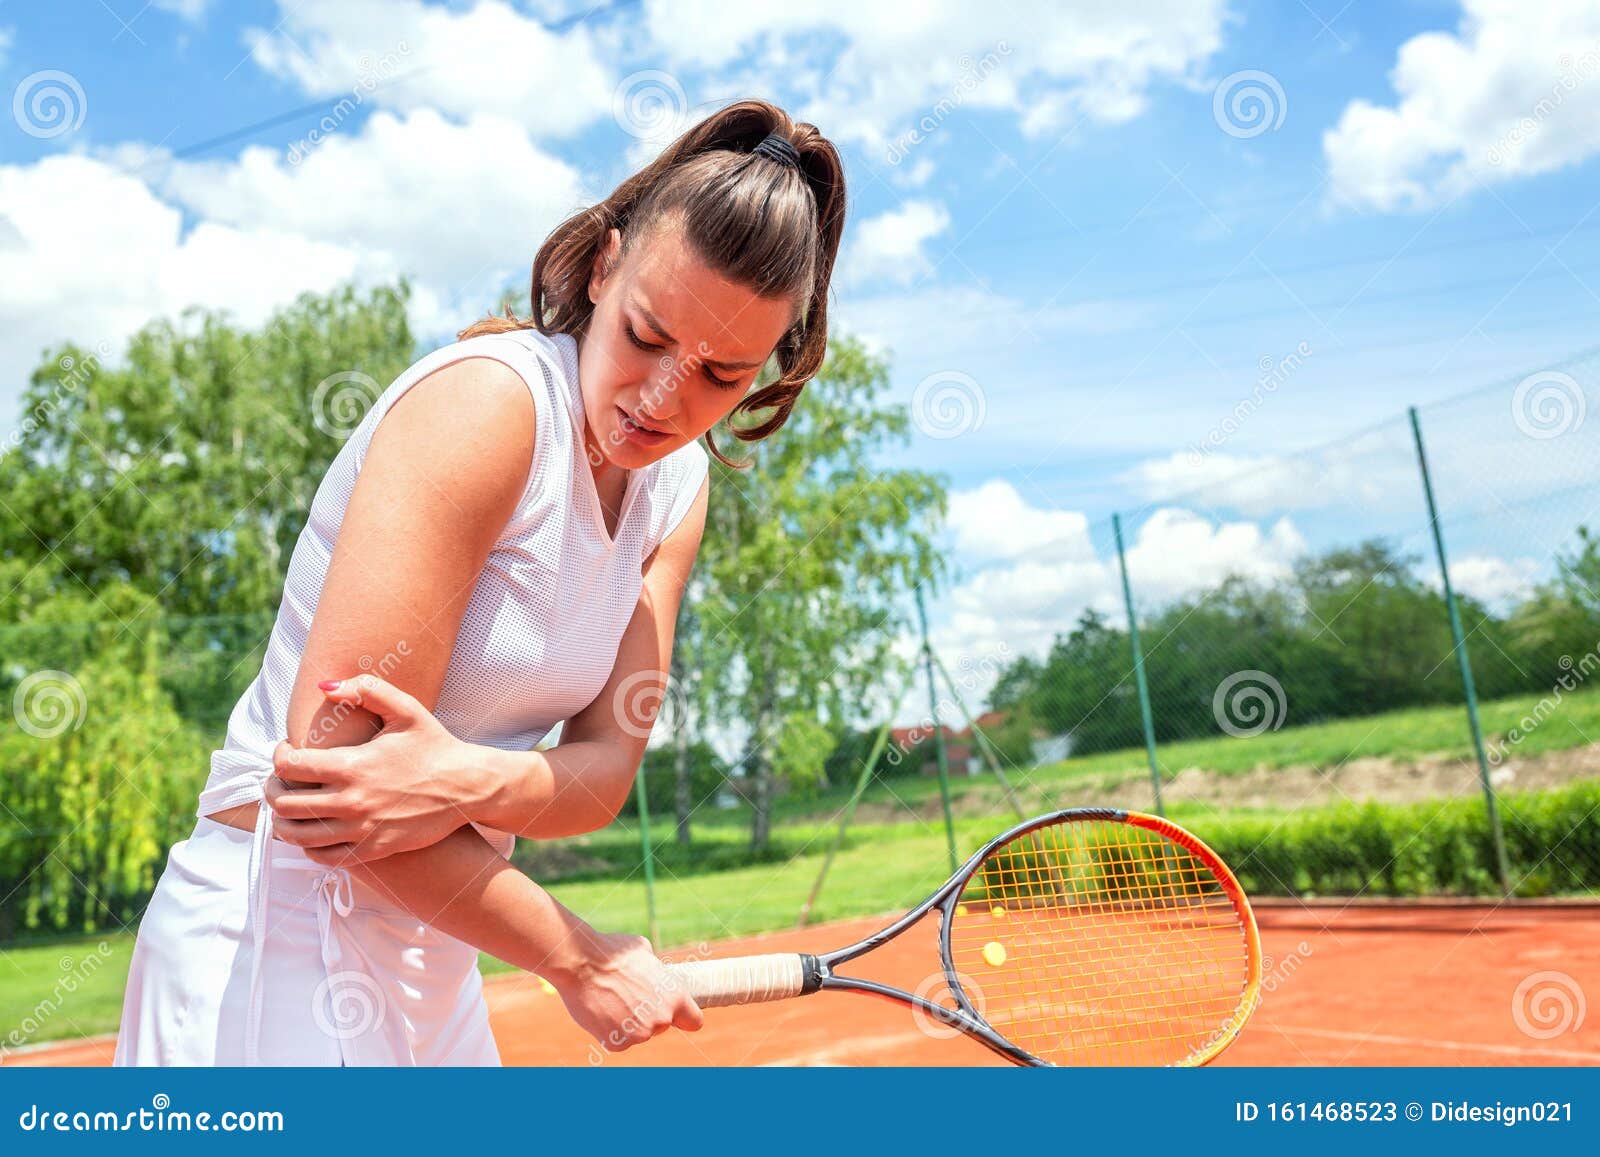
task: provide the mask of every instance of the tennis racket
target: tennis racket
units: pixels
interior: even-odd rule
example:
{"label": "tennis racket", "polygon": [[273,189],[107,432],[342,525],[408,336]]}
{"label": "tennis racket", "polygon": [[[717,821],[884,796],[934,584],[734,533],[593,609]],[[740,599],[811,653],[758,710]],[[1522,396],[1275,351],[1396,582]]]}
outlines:
{"label": "tennis racket", "polygon": [[[785,953],[670,964],[669,972],[703,1008],[781,1000],[826,990],[860,991],[900,1001],[1022,1065],[1202,1065],[1229,1046],[1255,1007],[1260,987],[1261,957],[1257,929],[1248,901],[1228,867],[1195,836],[1156,815],[1083,807],[1031,818],[994,839],[970,857],[933,895],[881,930],[852,945],[819,955]],[[835,970],[898,936],[933,911],[939,912],[938,944],[948,1004]]]}

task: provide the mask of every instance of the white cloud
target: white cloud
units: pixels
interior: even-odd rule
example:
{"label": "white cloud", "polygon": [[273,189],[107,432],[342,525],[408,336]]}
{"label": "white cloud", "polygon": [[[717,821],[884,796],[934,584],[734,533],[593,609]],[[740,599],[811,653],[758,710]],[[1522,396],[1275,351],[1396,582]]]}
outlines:
{"label": "white cloud", "polygon": [[831,135],[884,149],[928,118],[934,133],[953,108],[1007,110],[1028,133],[1060,132],[1082,119],[1117,125],[1143,112],[1152,86],[1189,80],[1219,48],[1226,6],[1223,0],[1146,0],[1142,3],[1062,5],[1051,0],[1022,0],[1004,5],[893,3],[826,0],[800,5],[779,0],[647,0],[645,20],[649,41],[675,65],[696,70],[714,70],[747,53],[772,75],[784,75],[806,99],[801,117],[827,127]]}
{"label": "white cloud", "polygon": [[993,478],[974,489],[954,492],[950,496],[948,521],[954,533],[954,553],[957,558],[987,563],[997,561],[1012,562],[1026,558],[1036,561],[1081,561],[1095,557],[1087,535],[1088,522],[1084,515],[1078,511],[1046,510],[1028,505],[1009,482]]}
{"label": "white cloud", "polygon": [[0,380],[18,386],[35,366],[41,348],[68,338],[90,345],[109,341],[119,350],[123,339],[154,317],[174,315],[192,303],[231,311],[245,324],[260,323],[274,306],[291,300],[301,291],[329,288],[354,271],[358,260],[349,248],[259,221],[237,228],[208,222],[184,234],[180,209],[157,196],[144,181],[104,161],[79,155],[56,155],[27,166],[0,166],[0,330],[7,336],[0,349]]}
{"label": "white cloud", "polygon": [[[33,367],[41,349],[65,338],[116,345],[147,322],[194,305],[231,311],[240,324],[255,325],[303,292],[325,292],[346,279],[370,284],[406,274],[414,280],[412,320],[421,333],[450,333],[492,309],[509,278],[526,267],[549,230],[584,199],[576,169],[537,148],[519,126],[489,116],[456,125],[427,110],[401,117],[379,111],[357,130],[335,133],[294,165],[274,150],[252,147],[231,161],[174,162],[127,144],[95,157],[59,154],[26,166],[0,166],[0,327],[6,332],[0,374],[13,390]],[[199,219],[185,231],[183,208]]]}
{"label": "white cloud", "polygon": [[15,28],[0,26],[0,67],[4,67],[8,61],[10,51],[15,39]]}
{"label": "white cloud", "polygon": [[1135,531],[1133,543],[1127,548],[1129,574],[1140,606],[1145,609],[1214,586],[1233,574],[1264,583],[1287,577],[1295,559],[1307,552],[1305,540],[1287,517],[1279,518],[1265,532],[1254,522],[1219,522],[1184,509],[1173,507],[1155,510]]}
{"label": "white cloud", "polygon": [[[1507,559],[1485,554],[1474,554],[1451,560],[1449,566],[1452,585],[1459,592],[1479,601],[1501,614],[1524,599],[1532,592],[1540,567],[1539,561],[1529,558]],[[1443,589],[1435,568],[1433,576],[1433,586]]]}
{"label": "white cloud", "polygon": [[1346,440],[1334,447],[1301,455],[1252,456],[1190,450],[1140,462],[1116,479],[1151,501],[1178,501],[1198,508],[1221,509],[1260,519],[1279,512],[1346,506],[1357,514],[1420,512],[1421,490],[1409,436],[1397,442],[1396,426]]}
{"label": "white cloud", "polygon": [[1397,101],[1385,107],[1360,98],[1351,102],[1323,142],[1336,198],[1385,211],[1433,204],[1466,191],[1477,182],[1496,183],[1565,168],[1600,152],[1600,8],[1590,0],[1464,0],[1462,21],[1456,33],[1428,32],[1402,44],[1391,77]]}
{"label": "white cloud", "polygon": [[1139,463],[1117,478],[1148,500],[1180,500],[1192,494],[1195,505],[1236,510],[1258,517],[1288,507],[1320,506],[1331,499],[1315,487],[1318,465],[1314,461],[1272,456],[1252,456],[1184,451]]}
{"label": "white cloud", "polygon": [[[275,150],[249,147],[234,161],[173,163],[162,178],[162,188],[203,218],[244,229],[274,229],[360,253],[360,273],[378,279],[407,273],[418,282],[418,325],[450,329],[470,321],[492,305],[512,271],[525,268],[550,229],[585,200],[579,175],[572,166],[537,147],[516,123],[486,115],[458,125],[427,109],[402,116],[377,111],[357,131],[334,133],[293,165]],[[450,304],[458,294],[469,304]]]}
{"label": "white cloud", "polygon": [[879,279],[906,284],[931,273],[934,267],[926,252],[926,243],[949,228],[950,216],[941,204],[924,200],[912,200],[897,208],[867,219],[857,226],[845,244],[841,264],[842,281],[851,284]]}
{"label": "white cloud", "polygon": [[[952,493],[949,512],[954,554],[970,572],[941,602],[947,613],[933,631],[935,647],[950,667],[972,674],[972,705],[983,701],[999,668],[1021,655],[1042,656],[1056,635],[1070,631],[1085,610],[1093,609],[1120,623],[1124,619],[1119,570],[1109,532],[1091,527],[1083,513],[1031,506],[1008,482],[994,478],[973,489]],[[1156,510],[1134,529],[1127,545],[1128,567],[1141,608],[1147,610],[1216,585],[1231,574],[1271,582],[1286,577],[1307,544],[1290,520],[1282,517],[1265,529],[1249,521],[1218,522],[1179,507]]]}
{"label": "white cloud", "polygon": [[170,12],[188,21],[197,22],[203,17],[210,6],[212,0],[151,0],[152,7]]}
{"label": "white cloud", "polygon": [[398,110],[431,108],[459,119],[493,116],[512,120],[541,138],[571,138],[611,113],[615,76],[600,58],[591,27],[583,22],[557,34],[499,0],[484,0],[461,11],[411,0],[341,0],[336,4],[302,4],[279,0],[283,18],[275,30],[254,29],[248,34],[255,63],[271,74],[293,80],[310,95],[335,97],[361,91],[367,99]]}

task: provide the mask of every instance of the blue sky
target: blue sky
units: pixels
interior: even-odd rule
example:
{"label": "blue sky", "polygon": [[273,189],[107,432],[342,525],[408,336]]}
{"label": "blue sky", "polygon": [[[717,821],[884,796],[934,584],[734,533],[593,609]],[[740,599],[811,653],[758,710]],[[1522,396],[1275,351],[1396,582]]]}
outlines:
{"label": "blue sky", "polygon": [[[1297,451],[1485,383],[1549,371],[1599,339],[1600,4],[1244,2],[1011,3],[929,16],[921,5],[700,0],[679,5],[165,0],[0,2],[0,79],[13,98],[0,154],[0,430],[13,426],[22,382],[45,344],[62,338],[119,343],[144,321],[201,303],[255,322],[299,291],[408,274],[418,283],[417,331],[436,345],[518,284],[543,233],[571,208],[600,196],[697,115],[741,95],[771,98],[834,137],[846,156],[854,204],[837,286],[837,322],[891,353],[895,398],[912,404],[920,432],[901,460],[945,470],[957,494],[953,529],[965,569],[936,614],[948,646],[965,656],[1032,645],[1085,606],[1115,602],[1101,521],[1114,509],[1143,511],[1132,528],[1155,598],[1238,567],[1270,577],[1306,548],[1317,474],[1281,472]],[[1486,588],[1503,594],[1536,571],[1549,543],[1524,543],[1524,556],[1479,550]],[[1192,510],[1161,498],[1249,470],[1269,493]],[[360,103],[318,142],[308,136],[336,100],[360,92]],[[1353,533],[1374,511],[1358,503],[1319,534]],[[1258,403],[1202,455],[1192,451],[1254,395]],[[1262,365],[1294,364],[1263,399]]]}

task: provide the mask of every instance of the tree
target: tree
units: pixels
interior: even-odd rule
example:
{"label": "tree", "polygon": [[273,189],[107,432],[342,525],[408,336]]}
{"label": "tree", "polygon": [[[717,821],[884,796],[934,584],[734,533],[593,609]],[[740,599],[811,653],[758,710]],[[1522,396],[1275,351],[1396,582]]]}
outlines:
{"label": "tree", "polygon": [[769,759],[773,775],[779,780],[812,796],[829,786],[826,770],[826,763],[836,744],[836,739],[832,732],[815,718],[799,711],[787,716],[772,743]]}
{"label": "tree", "polygon": [[[657,818],[667,813],[680,789],[680,782],[677,777],[678,746],[674,743],[648,748],[642,761],[639,774],[644,779],[651,816]],[[701,741],[691,741],[686,746],[689,772],[686,787],[692,809],[712,803],[727,782],[727,767],[710,745]],[[621,815],[636,817],[638,813],[636,796],[631,794],[620,810]]]}
{"label": "tree", "polygon": [[[79,630],[59,633],[52,665],[20,660],[17,651],[5,650],[0,679],[13,722],[0,735],[0,943],[20,929],[61,931],[123,925],[135,918],[155,883],[165,852],[192,824],[194,797],[206,776],[208,743],[195,729],[180,719],[158,681],[165,641],[159,617],[152,616],[135,631],[122,630],[115,620],[85,623],[98,602],[86,592],[68,592],[39,605],[36,624],[57,637],[56,624],[74,624]],[[110,612],[128,614],[147,597],[121,583],[97,593]]]}
{"label": "tree", "polygon": [[219,728],[256,667],[249,652],[264,647],[293,547],[325,469],[380,393],[415,357],[403,285],[360,293],[349,287],[323,297],[304,295],[255,333],[238,327],[223,314],[189,310],[177,321],[154,321],[131,339],[119,366],[70,342],[49,354],[30,378],[16,447],[0,457],[0,491],[6,495],[6,517],[0,521],[0,574],[18,576],[0,583],[0,621],[24,623],[56,596],[120,587],[144,597],[114,612],[105,601],[91,600],[87,618],[138,631],[161,612],[173,655],[184,657],[162,673],[162,681],[183,716],[208,728]]}
{"label": "tree", "polygon": [[1537,673],[1537,683],[1547,687],[1584,655],[1600,647],[1600,540],[1585,526],[1577,527],[1578,549],[1556,555],[1556,576],[1539,586],[1512,612],[1506,625],[1514,654]]}
{"label": "tree", "polygon": [[749,470],[715,467],[701,567],[707,591],[697,605],[705,640],[699,661],[719,720],[748,734],[753,848],[763,850],[769,841],[771,804],[783,771],[775,763],[779,727],[795,715],[833,725],[854,719],[871,689],[882,684],[894,641],[906,624],[904,597],[914,587],[940,578],[943,566],[933,540],[947,505],[943,482],[932,473],[878,466],[879,453],[908,441],[910,423],[904,409],[880,402],[888,384],[888,367],[852,338],[834,341],[824,364],[781,431],[754,447]]}
{"label": "tree", "polygon": [[379,392],[413,360],[415,349],[405,316],[406,287],[359,293],[350,287],[324,297],[304,295],[256,333],[240,329],[223,314],[188,310],[179,321],[154,321],[131,339],[121,366],[108,365],[95,353],[69,343],[50,354],[33,374],[24,396],[20,443],[0,460],[0,483],[9,511],[0,525],[0,559],[46,560],[54,591],[96,589],[120,581],[146,592],[174,616],[254,612],[277,605],[288,559],[321,476]]}
{"label": "tree", "polygon": [[1416,557],[1400,555],[1382,541],[1371,540],[1350,548],[1338,548],[1308,559],[1296,568],[1295,579],[1310,617],[1309,626],[1330,656],[1339,655],[1350,668],[1343,685],[1343,715],[1369,714],[1407,703],[1457,701],[1461,693],[1459,676],[1453,658],[1454,646],[1443,596],[1418,578]]}

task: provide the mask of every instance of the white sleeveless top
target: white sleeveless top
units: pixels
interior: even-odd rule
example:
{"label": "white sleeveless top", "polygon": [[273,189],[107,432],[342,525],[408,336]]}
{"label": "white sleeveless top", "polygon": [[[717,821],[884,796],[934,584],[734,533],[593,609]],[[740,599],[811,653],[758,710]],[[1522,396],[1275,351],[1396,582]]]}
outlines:
{"label": "white sleeveless top", "polygon": [[[434,713],[447,730],[463,740],[506,750],[530,750],[557,724],[589,705],[611,675],[621,638],[641,594],[643,562],[688,512],[708,471],[707,453],[695,442],[646,467],[630,472],[614,537],[607,534],[587,455],[575,339],[521,330],[472,338],[439,349],[416,362],[385,390],[340,450],[319,486],[289,564],[285,587],[261,669],[232,711],[223,748],[215,751],[196,814],[203,815],[261,799],[276,744],[286,737],[288,701],[349,499],[376,426],[407,389],[433,371],[467,357],[489,357],[507,364],[525,380],[536,404],[536,428],[532,470],[522,498],[488,555],[463,619]],[[478,828],[504,856],[511,852],[512,836]],[[329,672],[318,676],[343,678],[360,672]],[[373,657],[375,673],[383,675],[381,658]]]}

